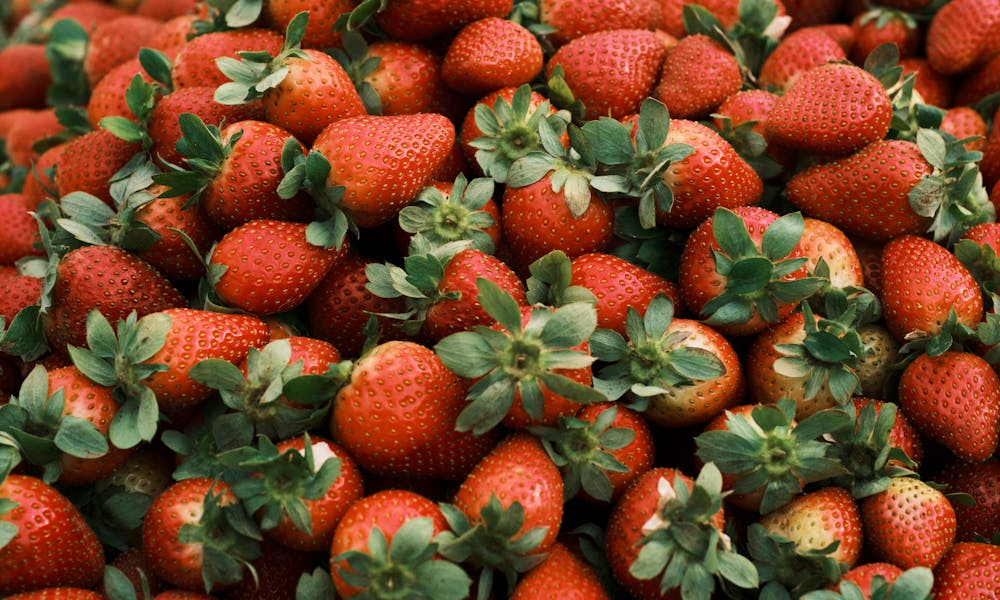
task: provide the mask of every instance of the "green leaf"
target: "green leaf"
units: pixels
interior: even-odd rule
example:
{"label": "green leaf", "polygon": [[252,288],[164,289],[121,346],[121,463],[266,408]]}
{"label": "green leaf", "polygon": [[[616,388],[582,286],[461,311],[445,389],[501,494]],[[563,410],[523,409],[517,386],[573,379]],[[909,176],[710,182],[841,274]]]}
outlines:
{"label": "green leaf", "polygon": [[944,170],[946,166],[947,145],[944,139],[938,131],[926,128],[922,128],[917,131],[917,144],[924,158],[934,167],[939,170]]}
{"label": "green leaf", "polygon": [[434,347],[435,352],[441,360],[450,370],[463,377],[474,379],[482,376],[497,366],[499,359],[496,352],[483,337],[474,332],[466,331],[449,335],[437,343]]}
{"label": "green leaf", "polygon": [[800,242],[804,228],[804,221],[801,213],[796,212],[782,216],[770,224],[765,231],[762,238],[761,249],[764,256],[775,262],[788,256]]}
{"label": "green leaf", "polygon": [[514,298],[504,291],[495,283],[485,278],[477,278],[478,298],[484,310],[506,330],[512,333],[521,332],[521,310]]}
{"label": "green leaf", "polygon": [[100,457],[107,454],[109,448],[107,441],[94,424],[87,420],[71,415],[66,415],[61,418],[59,428],[54,438],[55,445],[62,451],[78,458],[91,459]]}
{"label": "green leaf", "polygon": [[226,11],[225,18],[226,25],[231,28],[236,29],[250,26],[259,18],[262,8],[262,0],[238,0]]}
{"label": "green leaf", "polygon": [[772,261],[764,257],[751,257],[740,260],[734,264],[727,276],[727,291],[733,294],[742,295],[749,295],[764,289],[772,279],[773,273],[773,266]]}
{"label": "green leaf", "polygon": [[568,348],[576,346],[587,340],[595,331],[597,320],[596,310],[591,304],[578,302],[557,308],[542,328],[540,339],[549,348]]}
{"label": "green leaf", "polygon": [[712,219],[713,236],[723,252],[732,259],[757,255],[757,250],[747,230],[743,219],[728,209],[720,208],[714,212]]}

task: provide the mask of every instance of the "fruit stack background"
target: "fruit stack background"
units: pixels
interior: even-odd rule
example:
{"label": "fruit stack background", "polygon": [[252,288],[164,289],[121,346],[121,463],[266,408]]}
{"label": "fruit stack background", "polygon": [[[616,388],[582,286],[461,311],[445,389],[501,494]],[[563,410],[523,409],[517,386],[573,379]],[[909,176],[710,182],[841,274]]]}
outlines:
{"label": "fruit stack background", "polygon": [[986,598],[1000,591],[1000,316],[1000,2],[993,0],[301,0],[5,0],[0,12],[0,597],[23,599],[634,598]]}

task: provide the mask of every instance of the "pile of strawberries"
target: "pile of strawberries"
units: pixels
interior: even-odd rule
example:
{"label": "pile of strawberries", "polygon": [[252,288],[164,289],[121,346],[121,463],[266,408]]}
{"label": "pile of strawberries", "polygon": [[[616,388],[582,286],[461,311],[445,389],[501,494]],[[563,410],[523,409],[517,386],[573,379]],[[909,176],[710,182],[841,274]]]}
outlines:
{"label": "pile of strawberries", "polygon": [[1000,2],[993,0],[292,0],[12,0],[0,5],[0,398],[0,596],[12,599],[476,599],[727,598],[993,598],[1000,585],[1000,234]]}

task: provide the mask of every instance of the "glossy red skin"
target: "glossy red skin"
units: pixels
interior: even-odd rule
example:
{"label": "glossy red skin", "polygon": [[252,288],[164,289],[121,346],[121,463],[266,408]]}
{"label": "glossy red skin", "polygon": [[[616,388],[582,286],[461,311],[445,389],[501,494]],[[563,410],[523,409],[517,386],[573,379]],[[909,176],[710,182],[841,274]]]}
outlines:
{"label": "glossy red skin", "polygon": [[932,590],[934,597],[944,600],[984,597],[984,592],[993,589],[996,581],[1000,576],[1000,547],[985,543],[960,542],[955,544],[934,569],[934,585]]}
{"label": "glossy red skin", "polygon": [[33,149],[34,143],[63,131],[63,126],[59,123],[53,108],[32,111],[25,113],[17,113],[16,121],[8,129],[5,141],[6,145],[5,150],[10,161],[13,165],[26,167],[31,165],[32,161],[37,159],[40,154]]}
{"label": "glossy red skin", "polygon": [[60,493],[37,478],[11,473],[0,484],[0,497],[14,501],[19,505],[10,511],[0,515],[0,522],[9,522],[18,527],[19,532],[0,552],[0,593],[4,594],[58,586],[92,587],[100,581],[104,567],[104,552],[97,537],[71,502]]}
{"label": "glossy red skin", "polygon": [[857,503],[846,489],[837,487],[826,487],[796,497],[786,505],[760,518],[759,522],[770,532],[775,533],[795,542],[798,550],[822,549],[835,541],[841,542],[830,556],[851,567],[857,562],[861,554],[863,542],[861,514]]}
{"label": "glossy red skin", "polygon": [[866,20],[865,12],[856,16],[851,24],[855,34],[855,43],[850,55],[851,61],[859,65],[863,65],[870,54],[874,49],[883,44],[888,43],[895,45],[899,51],[900,58],[907,58],[922,54],[923,46],[923,32],[919,25],[912,27],[908,26],[904,20],[894,17],[889,19],[882,27],[878,27],[878,18]]}
{"label": "glossy red skin", "polygon": [[606,600],[610,598],[593,567],[584,560],[576,555],[560,542],[556,542],[549,549],[547,558],[521,578],[511,594],[510,600],[548,600],[555,597],[565,600]]}
{"label": "glossy red skin", "polygon": [[759,78],[759,84],[763,89],[786,90],[807,70],[830,61],[847,59],[844,50],[837,41],[818,28],[805,28],[784,36],[778,46],[763,63]]}
{"label": "glossy red skin", "polygon": [[52,80],[49,62],[46,56],[46,49],[43,43],[9,45],[0,50],[0,112],[15,108],[42,108],[46,102],[46,91]]}
{"label": "glossy red skin", "polygon": [[992,457],[983,462],[969,463],[958,460],[951,460],[940,470],[933,475],[932,481],[947,485],[947,493],[962,493],[969,494],[975,502],[975,506],[969,507],[957,502],[953,504],[957,519],[956,541],[970,542],[977,541],[977,537],[984,539],[991,539],[1000,533],[1000,460]]}
{"label": "glossy red skin", "polygon": [[375,15],[376,24],[392,39],[407,41],[419,41],[428,40],[441,34],[457,30],[469,23],[487,17],[506,17],[513,8],[513,0],[460,0],[456,1],[436,0],[397,0]]}
{"label": "glossy red skin", "polygon": [[954,75],[972,70],[1000,52],[1000,38],[997,34],[1000,30],[1000,6],[990,0],[956,0],[936,12],[927,30],[925,50],[928,61],[935,70],[946,75]]}
{"label": "glossy red skin", "polygon": [[154,574],[169,584],[188,590],[204,590],[202,575],[203,558],[200,544],[190,544],[179,541],[178,537],[181,527],[186,524],[197,525],[203,516],[205,495],[211,490],[213,495],[221,494],[220,503],[230,504],[238,501],[227,483],[205,478],[192,478],[182,480],[172,485],[154,499],[143,522],[142,533],[142,549]]}
{"label": "glossy red skin", "polygon": [[[364,485],[361,472],[349,454],[335,443],[318,436],[310,436],[317,470],[322,466],[322,462],[331,452],[340,462],[340,475],[334,482],[323,497],[315,500],[303,500],[310,514],[312,529],[311,535],[298,529],[287,515],[283,515],[277,526],[266,531],[265,536],[289,548],[305,551],[328,551],[331,545],[336,527],[341,518],[351,505],[363,497]],[[277,444],[278,453],[282,454],[293,448],[304,455],[305,440],[300,436]]]}
{"label": "glossy red skin", "polygon": [[[37,157],[30,165],[31,169],[25,179],[21,192],[25,197],[32,208],[36,207],[45,200],[53,197],[57,194],[53,178],[55,174],[55,167],[60,159],[64,144],[60,144],[50,148]],[[37,222],[32,234],[37,234]]]}
{"label": "glossy red skin", "polygon": [[42,289],[42,279],[23,275],[14,266],[0,266],[0,317],[3,317],[5,323],[10,323],[19,311],[27,307],[38,303]]}
{"label": "glossy red skin", "polygon": [[209,33],[191,39],[181,50],[173,62],[172,78],[175,89],[193,86],[206,86],[215,88],[229,81],[227,77],[216,67],[215,59],[224,56],[238,58],[236,51],[265,51],[274,56],[280,52],[284,41],[284,36],[276,31],[260,28],[244,28],[233,30]]}
{"label": "glossy red skin", "polygon": [[[208,218],[200,204],[186,206],[190,199],[188,195],[170,198],[161,196],[166,187],[154,185],[146,191],[156,196],[136,212],[137,219],[161,236],[149,248],[135,252],[138,256],[144,259],[173,281],[188,281],[198,279],[205,271],[202,257],[223,234],[221,229]],[[196,254],[182,237],[172,229],[181,230],[202,254]]]}
{"label": "glossy red skin", "polygon": [[452,502],[474,524],[482,521],[481,512],[494,494],[504,508],[508,508],[516,501],[524,508],[524,522],[514,538],[538,527],[547,527],[544,538],[530,553],[535,554],[543,553],[554,544],[562,523],[563,513],[563,480],[558,468],[554,465],[538,439],[528,433],[515,433],[506,438],[476,465],[462,483]]}
{"label": "glossy red skin", "polygon": [[542,70],[544,62],[543,49],[536,37],[524,26],[504,18],[489,17],[466,25],[452,40],[443,59],[441,73],[442,79],[450,88],[468,96],[479,97],[505,87],[514,87],[531,82]]}
{"label": "glossy red skin", "polygon": [[127,15],[101,22],[90,32],[84,66],[87,77],[91,86],[95,84],[108,72],[117,65],[136,57],[139,51],[161,26],[160,20],[138,15]]}
{"label": "glossy red skin", "polygon": [[333,440],[345,448],[363,469],[379,474],[421,478],[462,479],[496,442],[497,434],[474,435],[470,432],[455,432],[455,420],[466,405],[467,382],[447,369],[432,350],[413,342],[391,341],[378,345],[356,363],[349,382],[335,397],[330,425]]}
{"label": "glossy red skin", "polygon": [[915,73],[914,90],[921,95],[925,103],[943,108],[952,106],[952,98],[954,90],[954,83],[950,77],[935,71],[926,58],[920,57],[900,59],[899,65],[904,69],[902,76],[907,76],[911,73]]}
{"label": "glossy red skin", "polygon": [[92,128],[99,129],[101,119],[110,116],[120,116],[133,121],[137,120],[125,100],[125,93],[137,73],[148,83],[153,83],[152,79],[141,66],[137,58],[133,58],[111,69],[92,89],[87,106],[87,116]]}
{"label": "glossy red skin", "polygon": [[611,29],[656,29],[663,19],[662,3],[655,0],[628,0],[613,2],[605,2],[601,0],[543,0],[539,3],[540,21],[557,30],[549,35],[557,47],[583,35]]}
{"label": "glossy red skin", "polygon": [[918,479],[897,477],[892,479],[887,490],[864,499],[861,503],[861,511],[867,550],[877,559],[892,563],[903,569],[921,566],[933,569],[953,544],[956,531],[956,519],[954,509],[943,493],[932,488]]}
{"label": "glossy red skin", "polygon": [[449,529],[447,522],[436,503],[417,493],[396,489],[374,492],[353,504],[346,512],[335,530],[330,552],[331,563],[330,568],[333,581],[339,596],[347,598],[361,591],[346,583],[340,574],[340,570],[347,567],[346,563],[331,560],[344,552],[355,550],[367,552],[370,533],[375,527],[379,528],[390,544],[395,533],[409,520],[417,518],[428,518],[432,521],[434,535]]}
{"label": "glossy red skin", "polygon": [[142,148],[140,144],[126,142],[118,138],[106,129],[99,129],[67,142],[60,157],[54,180],[60,197],[64,196],[72,192],[80,191],[96,196],[113,208],[114,202],[110,194],[109,180]]}
{"label": "glossy red skin", "polygon": [[843,231],[827,221],[806,217],[800,246],[807,259],[806,267],[808,272],[813,274],[821,258],[829,269],[829,277],[831,287],[840,288],[852,286],[864,287],[863,267],[852,242]]}
{"label": "glossy red skin", "polygon": [[[885,581],[890,583],[903,573],[902,569],[890,563],[879,562],[855,566],[843,575],[842,580],[854,583],[860,588],[866,600],[870,600],[870,594],[873,581],[876,576],[881,576]],[[827,589],[835,590],[839,589],[839,584],[833,584]]]}
{"label": "glossy red skin", "polygon": [[54,587],[6,596],[6,600],[104,600],[105,596],[95,591],[82,588],[70,587]]}
{"label": "glossy red skin", "polygon": [[381,103],[383,115],[395,115],[425,113],[431,112],[443,114],[456,122],[460,120],[468,105],[467,100],[446,86],[441,78],[442,57],[425,45],[394,40],[373,41],[369,47],[368,57],[381,59],[378,67],[363,79],[375,89]]}
{"label": "glossy red skin", "polygon": [[334,30],[333,25],[341,14],[351,11],[357,4],[354,0],[284,0],[277,2],[266,2],[263,8],[264,17],[272,30],[282,32],[286,31],[288,25],[297,13],[304,11],[309,11],[309,17],[302,40],[302,47],[322,49],[340,47],[342,32]]}
{"label": "glossy red skin", "polygon": [[973,106],[993,93],[1000,85],[1000,54],[999,54],[972,73],[962,78],[956,93],[955,102],[956,106],[960,105]]}
{"label": "glossy red skin", "polygon": [[742,75],[738,61],[729,49],[705,34],[684,36],[667,54],[664,59],[655,95],[668,108],[671,118],[690,119],[694,120],[707,117],[714,112],[725,99],[739,91],[742,86]]}

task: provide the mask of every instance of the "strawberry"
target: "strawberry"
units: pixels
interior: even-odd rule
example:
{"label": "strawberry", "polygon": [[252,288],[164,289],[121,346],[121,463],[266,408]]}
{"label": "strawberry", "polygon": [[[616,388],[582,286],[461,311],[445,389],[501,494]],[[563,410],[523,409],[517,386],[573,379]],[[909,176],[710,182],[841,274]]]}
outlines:
{"label": "strawberry", "polygon": [[[331,343],[347,356],[356,357],[361,355],[366,336],[366,326],[371,314],[378,315],[404,312],[403,298],[388,299],[377,296],[368,290],[366,270],[369,263],[361,256],[349,252],[327,275],[316,287],[304,303],[312,335]],[[378,316],[377,322],[385,339],[395,339],[406,336],[401,329],[393,326],[393,321],[388,317]],[[337,319],[329,318],[335,314]]]}
{"label": "strawberry", "polygon": [[246,562],[258,557],[260,533],[233,492],[230,485],[221,481],[196,477],[176,482],[154,499],[143,522],[142,547],[153,573],[170,584],[190,590],[203,589],[207,592],[237,583],[243,578]]}
{"label": "strawberry", "polygon": [[964,143],[965,150],[972,152],[980,152],[985,148],[988,128],[986,123],[978,112],[967,106],[956,106],[946,111],[940,125],[940,130],[950,134],[959,140],[964,140],[968,138],[975,138]]}
{"label": "strawberry", "polygon": [[13,265],[16,261],[29,256],[38,256],[42,252],[33,246],[38,239],[38,224],[28,212],[35,210],[37,206],[28,196],[16,193],[0,194],[0,222],[4,222],[4,228],[0,240],[0,265]]}
{"label": "strawberry", "polygon": [[825,487],[797,497],[783,507],[761,517],[759,521],[769,532],[778,534],[794,542],[799,552],[822,549],[837,541],[839,545],[829,556],[850,567],[856,564],[861,554],[863,541],[862,516],[857,503],[847,490],[837,487]]}
{"label": "strawberry", "polygon": [[607,600],[609,597],[596,572],[590,564],[575,554],[559,541],[550,547],[544,561],[526,573],[520,580],[511,592],[510,600],[546,600],[555,596],[569,600]]}
{"label": "strawberry", "polygon": [[[270,28],[276,31],[285,31],[295,16],[303,11],[308,11],[309,17],[302,39],[302,46],[306,48],[325,49],[341,46],[342,31],[332,27],[341,14],[350,12],[358,3],[354,0],[284,0],[264,3],[263,10],[263,18]],[[142,4],[148,4],[149,0]]]}
{"label": "strawberry", "polygon": [[837,42],[821,29],[813,27],[807,27],[798,30],[784,37],[779,44],[763,63],[759,75],[758,82],[761,88],[779,91],[787,91],[805,72],[828,62],[843,61],[847,58],[844,50]]}
{"label": "strawberry", "polygon": [[221,85],[216,91],[215,100],[225,104],[238,104],[261,99],[266,120],[288,131],[303,143],[310,144],[327,125],[343,118],[367,114],[362,101],[344,68],[328,54],[318,50],[300,48],[309,13],[301,13],[289,23],[283,47],[273,55],[256,52],[251,53],[239,52],[241,60],[225,57],[216,60],[218,67],[232,82]]}
{"label": "strawberry", "polygon": [[662,20],[660,2],[653,0],[629,0],[617,3],[607,3],[596,0],[539,0],[538,5],[538,22],[555,30],[548,35],[556,46],[561,46],[584,35],[614,29],[655,29]]}
{"label": "strawberry", "polygon": [[179,16],[188,16],[195,12],[197,8],[197,0],[145,0],[135,8],[136,14],[153,18],[162,21],[168,21]]}
{"label": "strawberry", "polygon": [[848,64],[833,63],[815,67],[803,73],[778,101],[769,116],[766,128],[767,138],[790,149],[814,154],[835,155],[850,154],[887,135],[892,115],[892,105],[888,94],[878,79],[859,67]]}
{"label": "strawberry", "polygon": [[985,543],[961,542],[955,544],[942,559],[934,570],[934,585],[933,589],[935,598],[964,598],[975,597],[991,587],[1000,573],[1000,547]]}
{"label": "strawberry", "polygon": [[[992,190],[992,189],[1000,179],[1000,127],[993,126],[990,131],[980,164],[984,185]],[[998,115],[1000,115],[1000,107],[994,113],[992,121],[994,123],[998,122]]]}
{"label": "strawberry", "polygon": [[980,539],[993,539],[1000,531],[1000,460],[990,456],[985,462],[970,463],[959,460],[950,460],[938,471],[934,473],[934,481],[946,486],[946,493],[961,493],[968,494],[974,502],[974,506],[969,506],[958,502],[954,503],[957,525],[955,542],[971,542]]}
{"label": "strawberry", "polygon": [[946,108],[952,105],[953,89],[954,85],[949,76],[937,72],[924,57],[900,59],[899,64],[903,69],[902,77],[906,77],[912,73],[915,77],[914,84],[915,89],[926,104]]}
{"label": "strawberry", "polygon": [[[459,376],[449,371],[432,350],[412,342],[390,341],[376,346],[357,361],[348,384],[341,389],[335,398],[330,423],[332,439],[345,448],[363,469],[379,474],[454,479],[463,477],[496,443],[496,435],[476,435],[455,430],[455,421],[465,404],[467,385]],[[380,432],[378,436],[371,435],[376,430]]]}
{"label": "strawberry", "polygon": [[515,87],[531,82],[541,71],[544,64],[542,46],[531,32],[520,24],[499,17],[489,17],[466,25],[455,36],[450,43],[441,65],[441,79],[452,89],[466,95],[480,97],[504,87]]}
{"label": "strawberry", "polygon": [[[468,597],[471,580],[457,567],[437,554],[439,535],[448,529],[449,525],[437,504],[426,497],[411,491],[392,489],[373,493],[350,506],[336,528],[330,552],[330,571],[338,595],[347,598],[368,592],[384,594],[402,592],[418,596],[457,600]],[[415,551],[402,552],[402,548]]]}
{"label": "strawberry", "polygon": [[216,59],[222,57],[237,58],[237,52],[267,52],[272,56],[280,52],[284,43],[283,35],[271,30],[260,28],[243,28],[231,30],[207,33],[191,39],[180,51],[173,62],[172,79],[175,88],[198,86],[217,87],[227,82],[227,78],[217,66]]}
{"label": "strawberry", "polygon": [[23,275],[16,267],[0,266],[0,314],[3,318],[5,323],[10,323],[20,311],[38,302],[42,289],[43,279],[28,275]]}
{"label": "strawberry", "polygon": [[153,79],[143,68],[137,58],[133,58],[112,68],[92,89],[87,105],[87,118],[92,128],[96,129],[100,128],[100,123],[105,117],[114,116],[120,116],[133,120],[132,112],[127,102],[126,92],[136,75],[140,75],[147,83],[152,83]]}
{"label": "strawberry", "polygon": [[896,45],[900,58],[907,58],[921,54],[922,42],[922,32],[915,18],[907,12],[888,9],[876,8],[855,16],[851,24],[855,35],[855,42],[850,55],[851,61],[858,65],[863,65],[872,51],[879,46],[886,43]]}
{"label": "strawberry", "polygon": [[15,108],[42,108],[46,103],[46,91],[52,80],[49,61],[46,55],[46,47],[42,44],[12,44],[0,49],[0,112]]}
{"label": "strawberry", "polygon": [[[842,582],[850,582],[856,585],[865,595],[866,600],[870,600],[871,594],[875,588],[875,577],[881,577],[884,582],[891,583],[897,579],[904,571],[898,567],[890,563],[882,562],[875,562],[856,566],[845,572],[841,579]],[[828,589],[838,589],[831,585]]]}
{"label": "strawberry", "polygon": [[66,143],[60,156],[54,180],[60,196],[79,191],[88,193],[104,200],[109,206],[113,205],[109,187],[110,180],[142,148],[139,144],[123,141],[106,129],[98,129]]}
{"label": "strawberry", "polygon": [[34,149],[35,143],[56,135],[64,130],[55,113],[54,109],[42,109],[26,113],[18,113],[18,117],[7,132],[5,143],[5,151],[8,159],[15,166],[27,167],[42,154]]}
{"label": "strawberry", "polygon": [[601,116],[620,118],[638,111],[643,100],[653,94],[666,50],[662,41],[651,31],[636,29],[616,29],[586,34],[574,39],[557,50],[546,65],[545,76],[552,77],[557,67],[562,69],[565,81],[572,92],[586,107],[586,119],[595,119]]}
{"label": "strawberry", "polygon": [[456,538],[456,545],[446,545],[446,557],[457,551],[469,557],[464,562],[477,569],[501,570],[510,585],[529,562],[524,559],[542,555],[554,544],[563,520],[563,479],[558,469],[549,458],[538,439],[528,433],[514,433],[503,440],[472,469],[456,493],[452,505],[442,507]]}
{"label": "strawberry", "polygon": [[[257,577],[246,577],[239,583],[225,592],[225,599],[230,600],[283,600],[294,597],[299,587],[300,580],[308,581],[307,587],[316,580],[316,556],[312,553],[290,549],[266,540],[261,543],[261,555],[250,563]],[[333,590],[332,582],[324,571],[323,590]],[[311,592],[310,588],[303,586],[307,594]]]}
{"label": "strawberry", "polygon": [[51,586],[75,586],[92,587],[99,582],[104,566],[104,554],[98,539],[74,505],[62,494],[39,479],[25,475],[9,474],[0,483],[0,528],[4,533],[5,544],[0,549],[0,593],[8,594]]}
{"label": "strawberry", "polygon": [[[200,253],[206,253],[215,241],[221,238],[223,234],[219,227],[211,221],[200,204],[186,206],[190,198],[185,196],[171,197],[162,196],[166,187],[155,184],[146,190],[155,197],[135,212],[135,219],[160,236],[149,247],[135,250],[136,255],[148,262],[172,281],[195,281],[205,273],[205,266]],[[194,251],[188,244],[189,240],[198,251]]]}
{"label": "strawberry", "polygon": [[843,0],[781,0],[792,20],[792,28],[806,27],[834,22],[839,14]]}
{"label": "strawberry", "polygon": [[641,411],[647,420],[660,426],[677,428],[703,424],[742,400],[745,390],[743,370],[735,351],[723,336],[710,327],[694,320],[674,318],[673,304],[665,297],[657,296],[651,300],[642,317],[634,307],[629,307],[625,325],[628,340],[614,330],[600,329],[592,337],[595,357],[611,364],[598,372],[594,382],[595,387],[613,401],[627,394],[631,406]]}
{"label": "strawberry", "polygon": [[[613,576],[625,589],[636,597],[655,598],[678,596],[682,583],[696,577],[698,589],[711,593],[716,587],[716,578],[743,588],[757,588],[757,573],[747,559],[733,550],[729,537],[723,533],[724,515],[722,508],[721,477],[715,465],[706,465],[695,481],[673,468],[656,467],[648,471],[629,487],[612,508],[606,530],[606,554]],[[681,544],[675,541],[681,530],[694,545]]]}
{"label": "strawberry", "polygon": [[809,273],[816,274],[819,263],[822,260],[827,270],[823,275],[828,279],[832,288],[864,287],[863,267],[852,242],[842,231],[827,221],[805,217],[803,235],[800,245],[807,258],[806,268]]}
{"label": "strawberry", "polygon": [[899,398],[900,406],[917,429],[926,436],[942,444],[958,457],[969,462],[980,462],[990,457],[996,449],[998,441],[997,429],[1000,424],[1000,378],[986,361],[977,355],[965,352],[947,351],[937,356],[921,354],[905,368],[899,384]]}
{"label": "strawberry", "polygon": [[31,162],[29,171],[24,180],[21,192],[27,199],[33,209],[48,199],[55,199],[58,194],[53,178],[65,144],[62,143],[48,149]]}
{"label": "strawberry", "polygon": [[611,329],[625,336],[627,309],[631,307],[643,314],[654,297],[661,294],[673,301],[675,314],[683,312],[679,289],[677,284],[614,255],[602,253],[590,253],[577,256],[571,262],[571,283],[589,289],[596,297],[597,327]]}
{"label": "strawberry", "polygon": [[886,490],[862,500],[861,513],[867,550],[877,559],[890,562],[904,569],[921,566],[933,569],[953,544],[956,528],[955,510],[943,493],[916,478],[908,477],[893,477]]}
{"label": "strawberry", "polygon": [[974,105],[988,97],[1000,87],[1000,54],[975,71],[963,77],[956,92],[955,105]]}
{"label": "strawberry", "polygon": [[[759,207],[739,207],[732,211],[722,208],[716,210],[714,216],[699,225],[688,238],[681,257],[679,282],[685,305],[725,335],[746,335],[757,333],[787,317],[801,300],[815,293],[824,283],[823,279],[807,276],[804,267],[806,261],[799,246],[803,227],[801,215],[796,213],[779,218],[777,214]],[[751,275],[751,268],[760,272]]]}
{"label": "strawberry", "polygon": [[159,21],[149,17],[134,15],[128,15],[101,22],[89,35],[86,56],[82,61],[88,82],[93,86],[116,66],[136,57],[139,51],[163,24]]}
{"label": "strawberry", "polygon": [[97,592],[81,588],[67,587],[57,587],[53,588],[48,588],[6,596],[7,599],[22,600],[102,600],[105,596]]}
{"label": "strawberry", "polygon": [[421,234],[434,246],[462,240],[470,240],[474,249],[492,254],[499,244],[501,234],[500,211],[493,197],[495,186],[491,178],[477,178],[468,182],[464,174],[460,173],[452,181],[435,181],[423,189],[410,204],[400,211],[397,244],[404,253],[408,250],[413,234]]}
{"label": "strawberry", "polygon": [[655,97],[663,102],[673,118],[694,120],[705,117],[714,112],[725,99],[741,89],[743,81],[740,65],[735,56],[719,42],[704,34],[685,36],[667,53],[663,61],[659,82],[655,91]]}
{"label": "strawberry", "polygon": [[400,0],[387,4],[382,3],[378,0],[364,0],[357,6],[349,17],[342,16],[338,23],[351,28],[360,25],[357,16],[366,18],[378,9],[374,21],[390,38],[410,42],[427,40],[442,34],[454,31],[471,22],[488,17],[505,18],[513,8],[513,0],[462,0],[458,2],[445,2],[438,0],[427,2],[420,0]]}
{"label": "strawberry", "polygon": [[883,290],[882,297],[885,323],[896,339],[902,343],[907,335],[915,331],[932,336],[940,333],[950,311],[956,312],[958,323],[971,328],[977,326],[983,315],[983,299],[977,282],[965,266],[945,248],[929,240],[905,234],[888,243],[882,253]]}
{"label": "strawberry", "polygon": [[928,61],[935,70],[946,75],[953,75],[969,71],[988,61],[1000,51],[1000,7],[988,0],[955,0],[936,12],[927,29],[925,49]]}
{"label": "strawberry", "polygon": [[[162,23],[160,28],[147,40],[145,47],[161,51],[173,60],[182,47],[188,42],[191,36],[196,35],[195,24],[199,18],[192,10],[168,18],[154,17]],[[148,6],[152,8],[156,2],[164,2],[168,0],[145,0],[136,11],[136,15],[150,16],[140,9]],[[192,0],[181,0],[186,3]]]}

